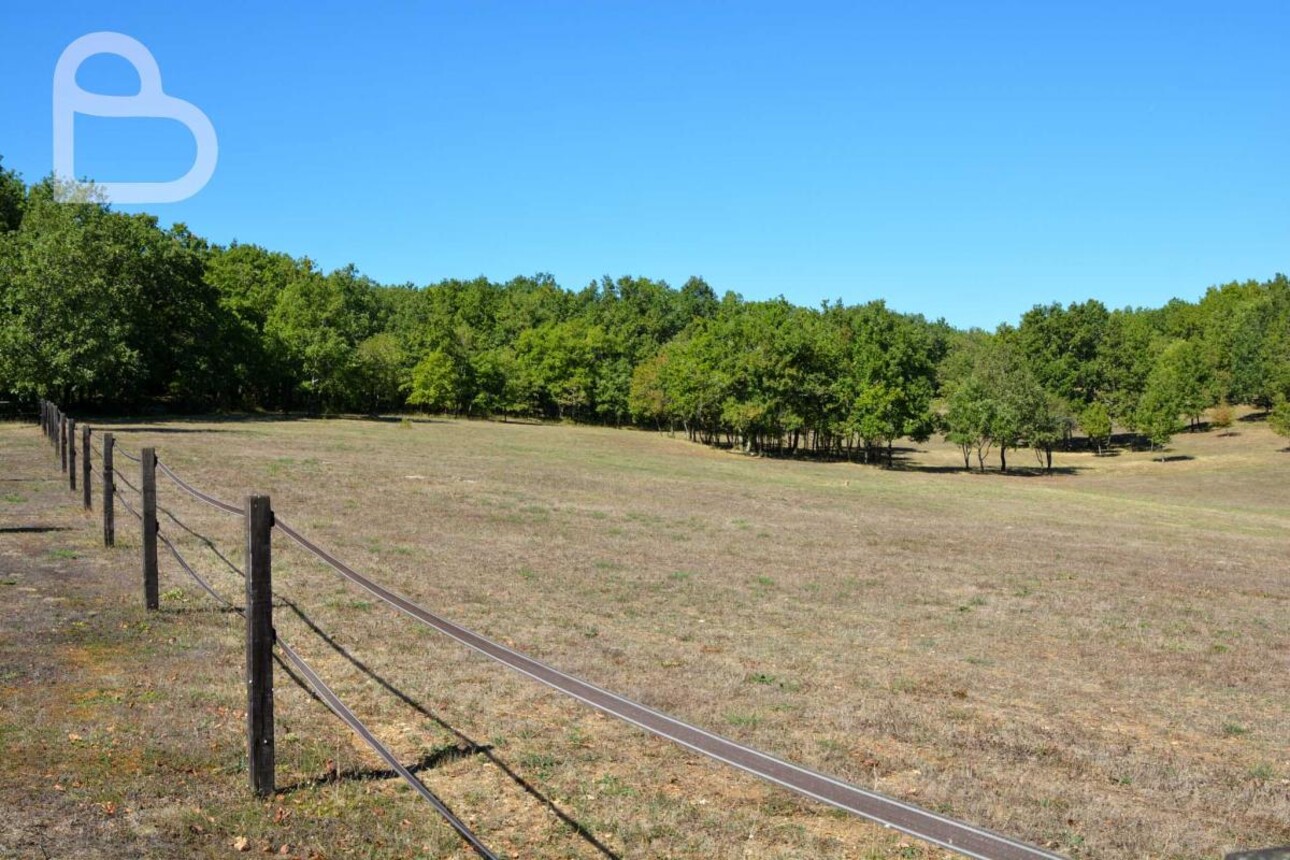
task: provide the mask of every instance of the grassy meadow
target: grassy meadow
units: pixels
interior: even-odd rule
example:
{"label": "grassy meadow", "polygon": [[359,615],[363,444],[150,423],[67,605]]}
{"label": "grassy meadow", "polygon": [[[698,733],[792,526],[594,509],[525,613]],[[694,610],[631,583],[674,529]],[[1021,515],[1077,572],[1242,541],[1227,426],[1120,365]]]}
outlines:
{"label": "grassy meadow", "polygon": [[[1290,451],[1258,421],[1176,437],[1166,453],[1057,453],[1058,475],[1039,475],[1029,451],[1010,453],[1017,474],[965,474],[957,449],[937,441],[906,447],[895,470],[843,463],[751,458],[644,431],[443,420],[278,420],[258,418],[118,423],[117,443],[133,453],[146,444],[188,481],[228,501],[267,491],[278,515],[365,573],[438,613],[596,683],[709,729],[847,780],[1082,858],[1213,858],[1228,850],[1290,843]],[[276,536],[274,588],[301,611],[279,606],[276,626],[358,712],[490,845],[512,857],[941,857],[944,853],[788,794],[589,711],[395,615]],[[217,857],[236,839],[294,856],[465,857],[468,853],[422,802],[389,778],[334,778],[381,768],[355,737],[279,673],[279,783],[294,788],[267,805],[247,801],[237,766],[241,739],[241,633],[236,617],[213,611],[162,550],[163,612],[148,618],[135,605],[137,526],[118,509],[119,548],[97,546],[96,520],[50,490],[69,531],[40,537],[39,552],[64,551],[131,588],[67,594],[110,615],[92,652],[94,689],[128,689],[134,672],[151,673],[159,701],[141,710],[107,698],[100,711],[44,701],[58,732],[75,720],[156,723],[137,744],[159,758],[190,757],[203,777],[161,803],[146,766],[138,767],[132,807],[154,811],[147,825]],[[159,474],[160,503],[241,561],[239,522],[188,498]],[[58,473],[33,427],[0,427],[5,469],[36,481]],[[20,681],[8,681],[0,737],[10,750],[46,743]],[[163,516],[161,527],[234,600],[241,582]],[[10,519],[47,513],[11,502]],[[126,778],[109,767],[92,786]],[[151,625],[133,646],[130,624]]]}

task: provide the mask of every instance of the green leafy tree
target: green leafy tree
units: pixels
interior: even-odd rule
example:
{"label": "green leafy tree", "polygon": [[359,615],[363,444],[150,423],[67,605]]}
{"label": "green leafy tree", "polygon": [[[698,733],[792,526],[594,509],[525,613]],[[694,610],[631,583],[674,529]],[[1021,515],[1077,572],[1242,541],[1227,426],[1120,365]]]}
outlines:
{"label": "green leafy tree", "polygon": [[292,391],[298,383],[298,369],[282,341],[266,332],[269,317],[287,286],[294,278],[307,276],[310,266],[307,261],[299,262],[285,254],[271,252],[259,246],[234,243],[229,246],[211,248],[204,257],[204,281],[217,292],[224,325],[219,340],[229,360],[225,379],[228,405],[280,407],[290,403]]}
{"label": "green leafy tree", "polygon": [[18,174],[3,167],[3,158],[0,156],[0,233],[16,230],[20,227],[26,200],[26,186]]}
{"label": "green leafy tree", "polygon": [[323,276],[306,263],[305,267],[291,278],[278,296],[265,324],[265,335],[276,340],[296,369],[301,386],[313,409],[336,410],[361,406],[362,393],[354,388],[358,344],[375,332],[372,318],[374,309],[373,285],[351,266]]}
{"label": "green leafy tree", "polygon": [[1166,375],[1153,373],[1152,379],[1143,395],[1135,417],[1135,428],[1148,439],[1153,451],[1168,443],[1178,428],[1178,417],[1182,410],[1176,389]]}
{"label": "green leafy tree", "polygon": [[946,440],[956,444],[962,453],[965,469],[970,469],[970,456],[975,453],[980,472],[985,472],[985,459],[993,445],[992,429],[994,425],[997,403],[984,378],[973,374],[957,382],[952,388],[942,420]]}
{"label": "green leafy tree", "polygon": [[1274,405],[1269,414],[1269,427],[1277,434],[1283,437],[1290,437],[1290,401],[1283,399]]}
{"label": "green leafy tree", "polygon": [[1156,367],[1148,381],[1148,392],[1153,388],[1168,392],[1167,398],[1178,410],[1174,415],[1181,414],[1189,419],[1192,431],[1197,428],[1202,414],[1214,402],[1212,380],[1209,366],[1205,359],[1201,346],[1196,341],[1176,340],[1167,345],[1158,358]]}
{"label": "green leafy tree", "polygon": [[409,373],[406,367],[406,357],[397,338],[389,332],[381,332],[360,342],[356,348],[353,366],[355,377],[352,384],[353,389],[372,414],[401,406],[404,401],[404,393],[410,387]]}
{"label": "green leafy tree", "polygon": [[408,398],[408,404],[421,406],[432,412],[450,412],[458,414],[465,410],[470,389],[468,365],[462,358],[442,349],[435,349],[423,357],[412,370],[410,392]]}
{"label": "green leafy tree", "polygon": [[1055,448],[1069,438],[1075,422],[1068,403],[1062,398],[1048,391],[1043,391],[1032,405],[1025,435],[1037,458],[1047,473],[1051,474],[1053,469],[1053,456]]}
{"label": "green leafy tree", "polygon": [[1098,358],[1111,316],[1100,302],[1091,300],[1081,304],[1037,306],[1023,316],[1015,334],[1015,342],[1022,352],[1037,381],[1047,390],[1072,403],[1089,403],[1107,385],[1103,377],[1104,367]]}
{"label": "green leafy tree", "polygon": [[49,180],[30,189],[19,228],[0,235],[0,387],[20,395],[55,397],[66,407],[89,400],[128,404],[149,396],[183,402],[209,402],[223,377],[218,342],[218,299],[202,279],[202,260],[182,231],[162,231],[150,215],[124,215],[96,202],[56,202],[56,184]]}
{"label": "green leafy tree", "polygon": [[1091,444],[1095,446],[1100,456],[1109,444],[1113,429],[1112,421],[1109,413],[1101,401],[1095,401],[1084,409],[1080,416],[1079,422]]}

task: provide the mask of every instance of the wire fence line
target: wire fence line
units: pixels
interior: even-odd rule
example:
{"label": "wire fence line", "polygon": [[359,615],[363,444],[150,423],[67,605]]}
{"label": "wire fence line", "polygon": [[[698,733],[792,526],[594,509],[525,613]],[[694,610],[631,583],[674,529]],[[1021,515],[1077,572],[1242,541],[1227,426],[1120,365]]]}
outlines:
{"label": "wire fence line", "polygon": [[122,473],[114,467],[112,470],[115,478],[114,484],[117,480],[122,483],[137,494],[141,494],[141,490],[134,484]]}
{"label": "wire fence line", "polygon": [[142,522],[143,518],[142,514],[137,511],[126,499],[124,495],[118,490],[114,488],[114,495],[121,503],[125,508],[125,509]]}
{"label": "wire fence line", "polygon": [[[367,743],[379,757],[383,760],[437,811],[476,853],[488,860],[500,860],[451,810],[447,805],[398,759],[336,694],[275,629],[274,634],[275,643],[285,658],[306,682],[306,686],[329,710]],[[165,545],[179,565],[197,585],[219,604],[235,614],[245,617],[245,609],[236,605],[219,594],[209,582],[200,575],[165,534],[159,531],[158,538]],[[195,535],[197,534],[171,515],[179,526]]]}
{"label": "wire fence line", "polygon": [[246,573],[224,555],[210,538],[196,531],[184,523],[168,509],[158,504],[156,509],[163,513],[181,529],[191,535],[205,546],[227,567],[235,574],[245,580]]}
{"label": "wire fence line", "polygon": [[202,577],[200,576],[163,532],[158,531],[157,537],[168,549],[182,569],[211,597],[226,608],[244,616],[244,610],[222,596]]}
{"label": "wire fence line", "polygon": [[314,691],[332,712],[355,732],[397,773],[435,809],[476,853],[488,860],[499,860],[498,856],[488,849],[468,827],[414,774],[380,741],[372,733],[280,635],[276,635],[276,643],[286,657],[308,682]]}
{"label": "wire fence line", "polygon": [[220,500],[197,489],[182,479],[161,461],[157,459],[157,467],[178,486],[194,497],[220,510],[240,517],[244,515],[243,510],[236,506]]}
{"label": "wire fence line", "polygon": [[[1063,860],[1060,855],[834,778],[727,739],[561,671],[429,611],[363,575],[309,539],[266,508],[264,539],[267,546],[269,532],[277,530],[354,585],[396,610],[504,666],[605,713],[727,765],[816,800],[977,860]],[[393,755],[286,642],[270,627],[269,636],[319,699],[418,792],[481,857],[495,857],[448,807]],[[153,455],[152,463],[187,494],[221,511],[247,519],[250,536],[251,512],[216,498],[191,485]],[[172,541],[152,522],[154,533],[198,586],[220,604],[242,615],[249,613],[221,596],[188,562]],[[142,493],[114,469],[124,483],[143,497],[146,510],[160,510],[182,529],[202,541],[239,575],[247,575],[221,554],[212,541],[188,527],[170,511],[155,505],[155,494]],[[114,487],[114,494],[141,523],[144,519]],[[121,452],[128,459],[142,463],[144,459]],[[149,474],[145,463],[145,486],[149,486]],[[247,579],[249,602],[253,580]]]}

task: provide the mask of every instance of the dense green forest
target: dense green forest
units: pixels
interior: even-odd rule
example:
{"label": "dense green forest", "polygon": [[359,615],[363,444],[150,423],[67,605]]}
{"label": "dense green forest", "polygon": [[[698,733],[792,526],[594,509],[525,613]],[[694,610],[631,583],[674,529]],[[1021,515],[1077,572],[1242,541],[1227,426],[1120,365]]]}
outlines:
{"label": "dense green forest", "polygon": [[1045,461],[1077,432],[1101,448],[1118,428],[1157,446],[1213,406],[1245,403],[1272,410],[1273,425],[1290,431],[1290,280],[1284,277],[1211,287],[1198,302],[1176,300],[1156,309],[1108,309],[1097,301],[1034,307],[1015,325],[966,332],[873,302],[855,307],[826,302],[818,309],[715,293],[700,277],[677,288],[644,277],[605,278],[578,291],[564,290],[548,276],[518,277],[506,283],[448,280],[422,287],[377,284],[350,266],[326,274],[309,261],[248,244],[213,245],[180,225],[163,230],[152,215],[119,213],[97,202],[59,203],[51,180],[29,185],[0,165],[0,391],[23,401],[48,396],[70,410],[136,409],[157,403],[174,410],[249,409],[378,413],[413,409],[485,417],[523,416],[674,429],[704,443],[735,446],[754,453],[813,453],[889,462],[894,440],[942,434],[962,449],[965,468],[1030,447]]}

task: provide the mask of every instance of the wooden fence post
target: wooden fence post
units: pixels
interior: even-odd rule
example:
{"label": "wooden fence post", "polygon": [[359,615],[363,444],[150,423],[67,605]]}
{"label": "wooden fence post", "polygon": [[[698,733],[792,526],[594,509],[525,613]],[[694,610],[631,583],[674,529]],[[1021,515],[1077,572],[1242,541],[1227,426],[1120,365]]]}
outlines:
{"label": "wooden fence post", "polygon": [[91,450],[91,427],[87,425],[82,428],[82,482],[83,506],[86,511],[92,510],[92,498],[91,477],[92,465]]}
{"label": "wooden fence post", "polygon": [[46,418],[45,409],[45,402],[43,398],[39,398],[38,401],[38,419],[40,428],[42,432],[45,430],[45,422]]}
{"label": "wooden fence post", "polygon": [[272,795],[275,790],[273,691],[273,674],[272,655],[274,640],[272,620],[271,553],[271,533],[273,518],[269,496],[248,496],[244,507],[247,547],[246,608],[246,661],[248,692],[247,707],[248,744],[250,784],[254,793],[260,797]]}
{"label": "wooden fence post", "polygon": [[64,474],[67,470],[67,418],[60,413],[59,420],[59,438],[58,442],[61,460],[61,468]]}
{"label": "wooden fence post", "polygon": [[142,564],[144,583],[145,606],[149,610],[159,609],[157,542],[158,521],[156,516],[155,449],[151,447],[144,447],[141,452],[142,540]]}
{"label": "wooden fence post", "polygon": [[76,423],[74,419],[68,421],[67,431],[68,439],[68,469],[69,489],[74,492],[77,488],[77,456],[76,433]]}
{"label": "wooden fence post", "polygon": [[109,432],[104,434],[103,447],[102,478],[103,492],[103,535],[104,545],[108,547],[114,546],[114,475],[113,460],[114,438],[113,434]]}

